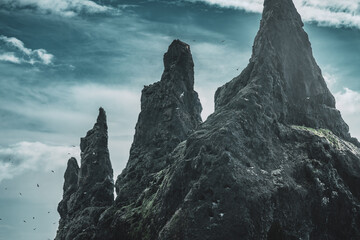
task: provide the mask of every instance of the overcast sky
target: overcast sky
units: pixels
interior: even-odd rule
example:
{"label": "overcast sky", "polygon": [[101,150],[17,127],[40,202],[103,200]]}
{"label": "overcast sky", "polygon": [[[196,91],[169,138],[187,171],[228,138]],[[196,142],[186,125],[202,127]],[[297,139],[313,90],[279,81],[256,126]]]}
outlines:
{"label": "overcast sky", "polygon": [[[195,65],[195,85],[204,109],[202,115],[204,120],[213,110],[213,95],[216,89],[239,74],[247,64],[250,57],[253,40],[258,29],[262,4],[262,0],[202,0],[172,1],[104,0],[100,1],[80,0],[0,0],[0,176],[0,239],[32,240],[53,239],[56,233],[59,216],[55,209],[62,196],[63,173],[68,159],[73,155],[79,160],[79,141],[94,124],[100,106],[104,107],[108,114],[110,152],[115,177],[120,173],[126,163],[140,106],[140,94],[143,86],[160,80],[163,69],[162,56],[174,38],[190,43]],[[360,0],[295,0],[296,5],[305,22],[305,29],[309,35],[315,57],[346,121],[353,136],[360,138],[360,67]]]}

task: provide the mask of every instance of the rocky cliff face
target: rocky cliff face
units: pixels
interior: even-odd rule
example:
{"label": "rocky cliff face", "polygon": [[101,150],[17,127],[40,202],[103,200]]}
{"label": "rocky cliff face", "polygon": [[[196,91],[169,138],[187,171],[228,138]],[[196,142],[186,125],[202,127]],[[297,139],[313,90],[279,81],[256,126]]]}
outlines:
{"label": "rocky cliff face", "polygon": [[178,144],[186,139],[197,127],[201,122],[201,112],[202,108],[197,94],[194,90],[194,66],[190,50],[190,46],[178,40],[174,40],[167,51],[164,55],[164,71],[160,81],[149,86],[145,86],[142,92],[141,101],[141,111],[139,116],[133,143],[130,151],[130,155],[128,163],[125,169],[118,178],[116,184],[117,202],[123,204],[128,204],[137,200],[139,196],[148,185],[153,178],[153,174],[165,168],[169,164],[167,156]]}
{"label": "rocky cliff face", "polygon": [[[350,136],[347,126],[335,106],[335,102],[312,55],[311,47],[300,17],[291,0],[265,0],[263,18],[253,46],[253,54],[247,67],[240,75],[217,90],[215,97],[216,110],[202,125],[200,118],[201,107],[193,87],[193,66],[189,46],[179,41],[174,41],[164,57],[165,69],[161,81],[145,88],[141,100],[142,108],[139,118],[128,164],[116,182],[117,200],[94,208],[91,201],[86,208],[101,209],[92,214],[83,214],[84,208],[72,209],[72,196],[77,196],[81,185],[73,180],[82,175],[73,159],[69,161],[65,176],[64,199],[59,205],[61,216],[58,239],[121,239],[132,240],[155,239],[159,240],[246,239],[265,239],[270,240],[293,239],[360,239],[360,152],[358,141]],[[65,230],[69,224],[83,227],[83,231]],[[93,223],[92,228],[86,227],[85,221]],[[65,233],[73,238],[63,238]]]}
{"label": "rocky cliff face", "polygon": [[56,239],[91,239],[94,235],[94,230],[99,216],[108,206],[112,205],[114,198],[114,193],[113,172],[109,156],[108,147],[108,141],[106,115],[104,110],[100,107],[98,119],[94,126],[81,141],[80,145],[81,151],[81,165],[80,169],[75,158],[70,158],[67,167],[64,177],[65,178],[63,199],[59,204],[58,208],[61,218]]}

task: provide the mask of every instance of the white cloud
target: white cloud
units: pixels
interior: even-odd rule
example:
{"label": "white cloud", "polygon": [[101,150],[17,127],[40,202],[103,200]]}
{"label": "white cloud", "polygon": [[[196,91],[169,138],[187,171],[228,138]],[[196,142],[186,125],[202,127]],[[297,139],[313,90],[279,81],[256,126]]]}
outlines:
{"label": "white cloud", "polygon": [[325,81],[329,89],[332,89],[334,85],[335,85],[337,81],[337,77],[333,74],[327,73],[329,72],[324,72],[323,75]]}
{"label": "white cloud", "polygon": [[14,63],[18,64],[23,63],[28,63],[32,65],[37,64],[35,63],[41,64],[48,65],[52,63],[54,56],[43,49],[37,49],[33,50],[29,48],[26,48],[23,42],[17,38],[0,35],[0,61],[5,61]]}
{"label": "white cloud", "polygon": [[[293,0],[298,10],[302,17],[305,22],[315,22],[319,24],[324,26],[345,27],[351,27],[360,28],[360,0]],[[233,8],[241,9],[250,12],[261,13],[263,8],[263,0],[240,0],[242,1],[234,0],[189,0],[187,1],[195,2],[200,1],[215,5],[222,7]]]}
{"label": "white cloud", "polygon": [[42,131],[48,131],[60,133],[72,133],[78,129],[82,129],[78,134],[77,138],[83,135],[92,125],[96,119],[97,110],[101,105],[108,112],[108,120],[110,124],[117,122],[123,123],[119,132],[124,133],[133,132],[134,126],[130,125],[135,122],[140,109],[140,97],[141,89],[134,89],[136,90],[127,89],[120,85],[108,86],[97,84],[84,84],[82,85],[56,85],[39,89],[34,87],[30,89],[15,85],[11,86],[18,90],[13,94],[17,95],[12,99],[2,99],[2,104],[0,108],[9,112],[22,116],[22,118],[30,121],[34,123],[38,123],[43,127]]}
{"label": "white cloud", "polygon": [[0,182],[5,179],[10,179],[23,173],[27,171],[44,171],[49,172],[61,166],[64,166],[69,158],[73,156],[79,159],[79,148],[75,148],[71,146],[53,146],[38,142],[21,142],[14,144],[7,147],[0,147]]}
{"label": "white cloud", "polygon": [[353,91],[347,88],[345,88],[343,92],[339,92],[335,94],[335,95],[337,102],[337,107],[341,109],[343,114],[350,115],[356,114],[356,115],[360,116],[360,93],[355,91]]}
{"label": "white cloud", "polygon": [[22,61],[17,57],[16,57],[14,52],[8,52],[0,54],[0,61],[4,61],[13,63],[20,64]]}
{"label": "white cloud", "polygon": [[[22,129],[14,129],[14,127],[10,127],[2,132],[2,138],[8,140],[2,144],[8,144],[10,141],[14,143],[22,141],[26,141],[30,142],[35,141],[56,143],[58,145],[75,144],[79,142],[80,137],[85,136],[86,132],[93,127],[98,113],[98,109],[101,105],[106,110],[109,129],[109,148],[113,164],[114,172],[118,175],[124,167],[127,161],[131,144],[133,138],[135,125],[140,109],[140,99],[141,89],[127,89],[120,85],[106,86],[98,84],[85,84],[81,85],[55,85],[48,87],[39,89],[35,87],[30,89],[16,85],[11,86],[16,90],[12,99],[1,99],[2,103],[0,109],[20,117],[13,121],[28,126],[32,126],[30,133]],[[55,152],[53,152],[54,158],[62,152],[67,152],[67,150]],[[11,126],[12,122],[7,124]],[[60,159],[65,160],[62,156]]]}
{"label": "white cloud", "polygon": [[34,8],[39,11],[45,13],[51,13],[60,15],[70,17],[74,16],[80,13],[90,14],[107,12],[114,9],[106,6],[100,5],[90,0],[2,0],[5,7],[16,8],[30,8],[28,7]]}
{"label": "white cloud", "polygon": [[343,117],[345,121],[346,121],[350,128],[350,133],[354,136],[360,140],[360,127],[359,123],[360,115],[360,93],[349,89],[345,87],[344,91],[336,93],[334,95],[336,99],[337,108],[340,110]]}
{"label": "white cloud", "polygon": [[263,6],[263,0],[240,0],[242,1],[236,0],[187,0],[191,2],[196,2],[200,1],[208,3],[212,5],[216,5],[221,7],[225,7],[229,8],[229,7],[241,9],[245,10],[249,12],[258,12],[256,13],[262,12]]}

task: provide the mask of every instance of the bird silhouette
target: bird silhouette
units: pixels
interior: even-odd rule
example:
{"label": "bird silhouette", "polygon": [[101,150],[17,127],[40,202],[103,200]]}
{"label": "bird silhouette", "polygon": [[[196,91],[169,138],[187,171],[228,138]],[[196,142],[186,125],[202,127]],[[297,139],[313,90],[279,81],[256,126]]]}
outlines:
{"label": "bird silhouette", "polygon": [[36,230],[36,228],[33,228],[33,230]]}
{"label": "bird silhouette", "polygon": [[27,221],[23,220],[24,223],[27,223],[25,222]]}
{"label": "bird silhouette", "polygon": [[54,170],[51,170],[52,173],[54,173]]}
{"label": "bird silhouette", "polygon": [[37,187],[39,187],[39,184],[37,184]]}
{"label": "bird silhouette", "polygon": [[19,195],[22,196],[22,193],[20,191]]}

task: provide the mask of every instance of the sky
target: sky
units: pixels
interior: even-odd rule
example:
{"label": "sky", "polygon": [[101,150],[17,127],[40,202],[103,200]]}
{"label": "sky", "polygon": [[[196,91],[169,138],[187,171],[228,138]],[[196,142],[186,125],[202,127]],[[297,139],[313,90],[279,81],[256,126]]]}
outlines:
{"label": "sky", "polygon": [[[143,86],[159,81],[163,70],[162,58],[172,40],[179,39],[190,44],[195,64],[195,89],[198,93],[203,107],[203,121],[214,110],[213,96],[216,89],[239,74],[248,63],[254,38],[259,27],[263,0],[130,0],[126,1],[118,0],[0,0],[0,216],[0,239],[34,240],[51,239],[55,237],[59,216],[56,209],[62,195],[63,176],[68,158],[74,156],[79,160],[79,141],[95,123],[100,105],[107,111],[109,130],[109,148],[115,178],[126,165],[137,119],[140,109],[140,97]],[[303,18],[312,46],[314,54],[330,89],[336,98],[337,107],[348,124],[352,135],[360,139],[360,67],[360,0],[295,0],[295,4]]]}

